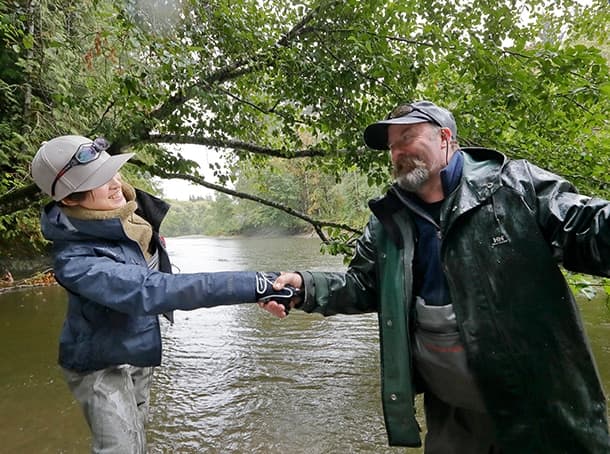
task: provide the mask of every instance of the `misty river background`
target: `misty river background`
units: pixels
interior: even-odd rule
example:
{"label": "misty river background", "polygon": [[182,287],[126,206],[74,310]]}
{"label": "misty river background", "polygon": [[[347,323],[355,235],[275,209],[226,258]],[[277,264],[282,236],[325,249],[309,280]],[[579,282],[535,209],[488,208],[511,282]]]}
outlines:
{"label": "misty river background", "polygon": [[[418,453],[422,451],[387,447],[379,390],[377,315],[321,317],[293,310],[287,319],[279,320],[252,304],[175,313],[175,325],[162,324],[164,348],[163,365],[156,370],[151,399],[151,419],[148,426],[149,453],[262,453],[266,454],[379,453]],[[0,295],[0,453],[85,453],[89,451],[89,434],[82,414],[70,395],[56,364],[58,337],[66,305],[65,291],[57,286],[18,291]],[[185,237],[167,239],[169,252],[177,272],[241,270],[344,270],[342,258],[319,254],[319,240],[311,238],[234,238]],[[585,323],[606,389],[610,391],[610,353],[607,341],[610,333],[610,313],[601,300],[581,302]]]}

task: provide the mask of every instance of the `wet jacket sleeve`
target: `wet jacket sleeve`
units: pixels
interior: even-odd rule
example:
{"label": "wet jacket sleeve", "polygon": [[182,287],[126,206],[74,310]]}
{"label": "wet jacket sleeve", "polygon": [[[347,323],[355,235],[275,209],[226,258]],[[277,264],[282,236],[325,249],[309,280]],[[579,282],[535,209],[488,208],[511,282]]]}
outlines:
{"label": "wet jacket sleeve", "polygon": [[590,274],[606,276],[610,276],[610,202],[602,199],[580,195],[572,185],[558,176],[527,163],[527,168],[530,180],[535,193],[535,207],[539,224],[556,258],[568,270]]}
{"label": "wet jacket sleeve", "polygon": [[113,310],[133,315],[158,314],[172,310],[190,310],[202,307],[209,307],[250,302],[255,302],[255,272],[227,272],[176,274],[170,274],[152,270],[142,265],[126,263],[122,258],[103,248],[72,247],[57,255],[54,268],[57,281],[69,291],[95,303],[105,306]]}
{"label": "wet jacket sleeve", "polygon": [[350,263],[347,272],[343,273],[335,272],[320,272],[300,271],[304,282],[305,300],[300,308],[307,312],[316,312],[327,316],[341,313],[352,314],[377,311],[376,284],[376,269],[377,255],[371,225],[369,221],[364,233],[356,243],[355,254]]}

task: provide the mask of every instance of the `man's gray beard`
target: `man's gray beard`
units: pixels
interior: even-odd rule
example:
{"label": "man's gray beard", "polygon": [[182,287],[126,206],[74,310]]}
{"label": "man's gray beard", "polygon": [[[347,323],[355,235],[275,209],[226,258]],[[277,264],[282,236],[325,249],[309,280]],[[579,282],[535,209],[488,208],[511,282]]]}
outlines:
{"label": "man's gray beard", "polygon": [[395,176],[397,184],[403,189],[410,192],[415,192],[422,187],[424,183],[428,180],[430,174],[429,170],[425,167],[419,167],[419,166],[408,172],[400,174]]}

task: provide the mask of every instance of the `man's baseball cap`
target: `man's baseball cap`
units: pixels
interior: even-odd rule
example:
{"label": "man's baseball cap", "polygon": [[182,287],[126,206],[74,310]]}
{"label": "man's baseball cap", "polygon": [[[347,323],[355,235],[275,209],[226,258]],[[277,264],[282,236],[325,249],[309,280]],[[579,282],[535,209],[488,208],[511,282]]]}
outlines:
{"label": "man's baseball cap", "polygon": [[82,136],[74,135],[67,135],[58,137],[44,143],[37,152],[31,164],[31,174],[36,184],[42,191],[58,201],[75,192],[85,192],[101,186],[110,181],[124,163],[132,157],[135,153],[128,153],[110,156],[106,151],[110,144],[103,138],[92,140]]}
{"label": "man's baseball cap", "polygon": [[393,109],[385,119],[372,124],[367,127],[364,132],[364,140],[367,146],[373,149],[382,150],[388,149],[387,136],[388,126],[394,124],[414,124],[426,122],[433,123],[440,127],[449,128],[455,140],[457,137],[457,129],[455,120],[451,112],[428,101],[419,101],[408,104],[402,104]]}

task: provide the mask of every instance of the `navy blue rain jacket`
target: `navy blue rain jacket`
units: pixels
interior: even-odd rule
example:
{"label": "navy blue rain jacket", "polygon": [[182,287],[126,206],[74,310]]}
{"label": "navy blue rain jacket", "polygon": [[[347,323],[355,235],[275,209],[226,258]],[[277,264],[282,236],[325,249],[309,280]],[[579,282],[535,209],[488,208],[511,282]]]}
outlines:
{"label": "navy blue rain jacket", "polygon": [[130,364],[143,367],[160,365],[161,359],[161,338],[157,314],[165,313],[174,310],[185,310],[255,301],[255,272],[218,272],[214,273],[170,274],[171,267],[167,253],[158,235],[159,225],[169,207],[165,202],[136,189],[138,208],[137,213],[153,225],[153,238],[160,255],[160,271],[149,270],[139,244],[127,236],[119,219],[95,220],[81,220],[67,217],[54,201],[43,209],[41,220],[42,234],[53,243],[54,270],[57,281],[67,290],[69,299],[67,313],[60,337],[59,364],[65,368],[82,372],[102,369],[113,365]]}

